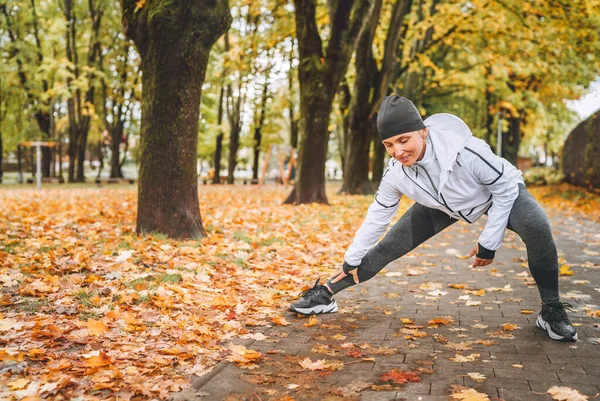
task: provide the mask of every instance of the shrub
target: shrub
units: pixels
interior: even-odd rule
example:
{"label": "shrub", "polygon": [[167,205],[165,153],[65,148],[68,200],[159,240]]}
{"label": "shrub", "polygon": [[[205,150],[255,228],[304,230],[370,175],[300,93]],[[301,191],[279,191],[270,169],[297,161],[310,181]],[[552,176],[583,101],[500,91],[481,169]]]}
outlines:
{"label": "shrub", "polygon": [[556,169],[552,167],[535,167],[527,170],[523,173],[523,177],[526,185],[536,186],[558,184],[563,181],[565,177],[562,171]]}

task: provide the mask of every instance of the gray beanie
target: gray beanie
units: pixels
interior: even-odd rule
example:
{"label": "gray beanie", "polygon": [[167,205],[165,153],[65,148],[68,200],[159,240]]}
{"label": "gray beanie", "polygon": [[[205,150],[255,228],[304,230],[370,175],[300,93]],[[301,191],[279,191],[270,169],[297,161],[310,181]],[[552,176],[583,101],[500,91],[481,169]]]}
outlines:
{"label": "gray beanie", "polygon": [[422,118],[418,110],[410,100],[400,96],[393,95],[385,97],[380,106],[377,118],[377,128],[382,141],[388,138],[404,133],[416,131],[425,128]]}

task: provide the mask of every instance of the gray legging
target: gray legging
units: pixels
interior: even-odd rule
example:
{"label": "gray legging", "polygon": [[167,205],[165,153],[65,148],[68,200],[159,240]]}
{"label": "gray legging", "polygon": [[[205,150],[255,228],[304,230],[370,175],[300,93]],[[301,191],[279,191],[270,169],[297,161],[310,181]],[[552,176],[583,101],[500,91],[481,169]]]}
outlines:
{"label": "gray legging", "polygon": [[[548,303],[559,300],[558,285],[558,257],[548,218],[542,208],[522,184],[519,184],[519,194],[512,208],[507,228],[517,233],[525,243],[526,247],[530,271],[538,287],[543,302]],[[358,276],[361,283],[368,280],[374,276],[389,263],[403,256],[427,240],[458,221],[439,210],[428,208],[419,204],[414,204],[389,231],[381,241],[366,254],[358,268]],[[336,293],[355,284],[351,275],[335,283],[328,282],[329,287]]]}

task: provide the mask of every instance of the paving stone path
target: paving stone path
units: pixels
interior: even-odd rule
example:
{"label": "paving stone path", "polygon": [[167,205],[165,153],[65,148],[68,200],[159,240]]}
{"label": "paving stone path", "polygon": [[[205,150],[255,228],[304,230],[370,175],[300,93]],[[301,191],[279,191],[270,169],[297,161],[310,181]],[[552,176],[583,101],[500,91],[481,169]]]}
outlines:
{"label": "paving stone path", "polygon": [[[341,310],[337,314],[318,315],[316,324],[307,328],[309,320],[283,310],[282,315],[290,322],[290,326],[273,326],[262,330],[266,340],[238,342],[263,354],[263,358],[257,369],[242,369],[226,361],[219,364],[208,374],[197,379],[192,387],[176,397],[180,399],[215,400],[400,400],[435,401],[448,400],[454,385],[469,387],[486,394],[493,400],[518,401],[552,400],[546,392],[551,386],[567,386],[593,398],[600,390],[600,318],[590,316],[589,311],[600,309],[600,223],[587,221],[583,216],[571,216],[555,210],[548,210],[560,255],[574,274],[560,276],[561,298],[573,305],[571,319],[578,329],[579,339],[576,343],[553,342],[534,324],[541,302],[525,263],[526,255],[524,245],[517,235],[509,231],[493,265],[472,270],[469,261],[456,257],[469,252],[483,227],[483,220],[473,225],[456,224],[403,258],[389,265],[378,276],[335,296]],[[393,369],[420,372],[420,382],[397,385],[382,380],[382,375]],[[312,362],[323,360],[344,362],[342,370],[311,371],[299,365],[307,357]],[[482,382],[474,381],[467,373],[479,373],[486,376]],[[436,318],[444,318],[451,323],[436,325],[427,323]],[[472,358],[472,362],[454,362],[456,354]],[[519,326],[514,330],[505,330],[505,323]]]}

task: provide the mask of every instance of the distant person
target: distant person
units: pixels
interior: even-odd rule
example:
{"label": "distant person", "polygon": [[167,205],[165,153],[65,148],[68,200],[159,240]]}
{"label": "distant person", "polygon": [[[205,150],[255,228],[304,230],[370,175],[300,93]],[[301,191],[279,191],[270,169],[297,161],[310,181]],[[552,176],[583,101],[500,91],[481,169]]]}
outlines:
{"label": "distant person", "polygon": [[[347,288],[370,279],[388,264],[406,254],[433,236],[460,220],[472,223],[487,213],[488,219],[475,247],[468,256],[475,256],[473,267],[490,265],[502,242],[506,228],[517,233],[525,242],[530,270],[541,296],[542,306],[536,322],[553,340],[576,341],[578,336],[565,311],[571,305],[560,302],[558,279],[558,258],[547,215],[525,187],[521,172],[506,160],[495,155],[484,141],[473,136],[468,126],[459,117],[443,113],[433,115],[424,121],[411,101],[399,96],[388,96],[381,103],[377,119],[377,127],[382,142],[391,158],[366,217],[345,254],[343,266],[323,285],[316,282],[314,287],[302,293],[300,299],[291,304],[290,310],[303,314],[333,313],[338,307],[333,295]],[[406,195],[416,202],[400,219],[377,245],[375,245],[395,215],[402,195]]]}

